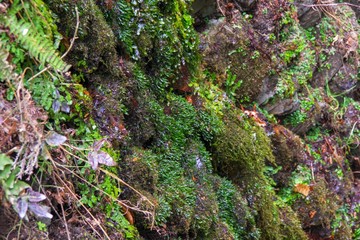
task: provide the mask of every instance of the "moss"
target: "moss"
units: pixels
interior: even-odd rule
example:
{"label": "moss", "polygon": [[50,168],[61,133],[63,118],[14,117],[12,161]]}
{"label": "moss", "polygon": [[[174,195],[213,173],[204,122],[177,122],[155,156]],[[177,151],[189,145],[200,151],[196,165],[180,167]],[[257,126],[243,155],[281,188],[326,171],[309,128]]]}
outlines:
{"label": "moss", "polygon": [[218,202],[219,206],[219,211],[218,215],[221,221],[227,225],[233,239],[258,239],[260,236],[260,230],[256,228],[255,219],[251,210],[247,204],[247,200],[242,196],[242,192],[239,187],[227,180],[216,177],[214,177],[213,184],[215,188]]}
{"label": "moss", "polygon": [[185,68],[189,75],[197,70],[198,55],[196,52],[198,42],[196,33],[192,26],[193,20],[188,12],[189,2],[177,0],[170,3],[165,3],[161,1],[154,1],[147,0],[139,2],[118,1],[111,9],[104,9],[105,15],[107,20],[111,25],[119,41],[123,52],[137,62],[145,69],[151,81],[148,87],[154,91],[163,94],[166,88],[173,85],[181,76]]}
{"label": "moss", "polygon": [[[217,137],[214,146],[216,155],[214,163],[219,173],[226,176],[238,185],[244,187],[244,193],[248,201],[249,206],[254,206],[255,212],[256,226],[261,230],[261,239],[284,239],[286,237],[282,231],[281,222],[281,215],[275,201],[277,199],[269,181],[264,175],[265,161],[273,162],[274,158],[272,154],[270,142],[264,131],[240,113],[229,112],[224,119],[225,125],[224,131]],[[298,239],[304,239],[301,228],[295,223],[293,223],[294,231],[302,234],[297,235]]]}
{"label": "moss", "polygon": [[216,78],[217,84],[225,89],[228,76],[229,69],[233,75],[236,75],[236,82],[242,81],[241,87],[236,90],[236,97],[237,101],[241,102],[247,99],[246,101],[253,101],[259,93],[264,79],[270,70],[271,66],[271,62],[266,54],[264,54],[261,50],[256,48],[255,39],[253,42],[249,42],[249,34],[255,34],[254,38],[258,37],[244,20],[240,16],[237,20],[236,26],[225,22],[225,19],[218,20],[207,32],[202,34],[200,47],[203,58],[202,62],[204,67],[216,73]]}
{"label": "moss", "polygon": [[49,1],[48,4],[53,12],[59,17],[59,32],[65,37],[63,43],[65,47],[69,47],[70,41],[74,33],[76,24],[76,18],[75,7],[78,7],[80,22],[77,39],[71,52],[67,58],[68,62],[72,64],[74,68],[78,71],[89,74],[98,71],[105,71],[112,73],[112,75],[119,76],[118,59],[115,47],[115,38],[113,32],[106,22],[101,11],[92,0],[88,0],[80,3],[69,1]]}
{"label": "moss", "polygon": [[305,147],[300,138],[289,130],[280,125],[276,125],[272,127],[274,133],[271,137],[273,153],[275,157],[276,164],[281,168],[273,177],[278,187],[283,187],[288,185],[289,178],[291,177],[291,173],[295,170],[298,164],[304,163],[308,156],[305,151]]}
{"label": "moss", "polygon": [[265,133],[261,128],[252,123],[250,119],[247,119],[247,116],[240,112],[228,112],[224,119],[225,126],[224,129],[217,137],[214,145],[216,150],[216,157],[215,168],[236,182],[239,178],[245,178],[249,176],[261,176],[265,165],[265,161],[274,162],[274,158],[271,151],[270,142]]}
{"label": "moss", "polygon": [[318,179],[312,191],[306,199],[299,199],[293,204],[293,208],[295,208],[304,227],[307,231],[312,233],[313,237],[321,236],[324,237],[335,237],[335,239],[351,239],[352,232],[349,223],[348,211],[345,206],[341,206],[340,196],[330,191],[325,179]]}
{"label": "moss", "polygon": [[290,207],[286,205],[282,205],[284,206],[279,206],[280,215],[282,215],[280,217],[282,220],[280,225],[281,231],[283,234],[285,239],[289,240],[308,239],[308,237],[303,230],[299,219],[297,214]]}

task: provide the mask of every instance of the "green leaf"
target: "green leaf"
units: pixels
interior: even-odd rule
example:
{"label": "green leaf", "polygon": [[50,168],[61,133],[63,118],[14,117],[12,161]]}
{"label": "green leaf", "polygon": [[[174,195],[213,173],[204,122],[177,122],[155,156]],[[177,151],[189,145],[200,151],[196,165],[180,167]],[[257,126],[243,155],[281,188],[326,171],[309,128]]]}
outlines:
{"label": "green leaf", "polygon": [[4,180],[8,179],[9,175],[10,177],[11,171],[11,167],[12,167],[11,165],[7,165],[1,172],[0,170],[0,180]]}
{"label": "green leaf", "polygon": [[24,190],[28,188],[30,188],[30,186],[26,183],[22,181],[16,181],[16,182],[13,187],[13,188],[8,191],[9,195],[13,195],[17,196]]}
{"label": "green leaf", "polygon": [[16,181],[16,175],[15,171],[12,171],[10,175],[6,181],[6,183],[7,187],[11,189],[12,188],[13,188]]}
{"label": "green leaf", "polygon": [[5,166],[10,164],[11,166],[13,163],[13,162],[8,156],[4,154],[0,154],[0,171],[4,170]]}

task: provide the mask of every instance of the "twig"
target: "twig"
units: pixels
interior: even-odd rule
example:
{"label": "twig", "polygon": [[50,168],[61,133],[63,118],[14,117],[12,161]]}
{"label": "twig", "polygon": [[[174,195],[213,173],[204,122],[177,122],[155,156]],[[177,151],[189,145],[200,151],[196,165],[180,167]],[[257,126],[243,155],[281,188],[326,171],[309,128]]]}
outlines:
{"label": "twig", "polygon": [[[91,217],[97,224],[107,238],[107,239],[111,239],[104,228],[93,215],[88,209],[80,200],[76,195],[65,183],[59,176],[57,176],[58,180],[63,183],[63,185],[74,198],[84,209]],[[92,229],[97,233],[100,238],[101,236],[101,235],[95,228],[92,223],[88,222]]]}
{"label": "twig", "polygon": [[295,2],[295,5],[299,5],[307,7],[321,7],[342,5],[352,6],[353,7],[360,8],[360,6],[354,4],[348,3],[330,3],[320,4],[322,3],[316,4],[302,4],[300,3],[296,4]]}
{"label": "twig", "polygon": [[221,5],[220,4],[220,0],[217,0],[217,2],[218,8],[221,13],[224,17],[226,16],[225,13],[222,9]]}
{"label": "twig", "polygon": [[79,26],[80,21],[79,20],[79,13],[77,7],[78,6],[75,6],[76,16],[76,21],[77,21],[75,29],[74,36],[71,40],[71,41],[70,45],[68,49],[61,57],[62,58],[63,58],[69,53],[72,48],[76,38]]}

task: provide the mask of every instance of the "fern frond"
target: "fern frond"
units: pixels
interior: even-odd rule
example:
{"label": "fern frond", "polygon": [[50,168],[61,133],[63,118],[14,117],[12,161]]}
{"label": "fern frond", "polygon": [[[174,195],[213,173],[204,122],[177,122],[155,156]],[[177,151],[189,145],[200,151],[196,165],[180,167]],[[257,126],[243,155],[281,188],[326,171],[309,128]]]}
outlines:
{"label": "fern frond", "polygon": [[49,64],[53,68],[58,71],[63,72],[67,71],[71,66],[62,60],[58,54],[51,41],[44,36],[39,35],[37,31],[32,27],[30,23],[23,20],[18,20],[15,15],[9,16],[4,16],[4,23],[17,38],[17,42],[21,44],[23,48],[29,51],[30,55],[40,61],[40,63],[44,65]]}

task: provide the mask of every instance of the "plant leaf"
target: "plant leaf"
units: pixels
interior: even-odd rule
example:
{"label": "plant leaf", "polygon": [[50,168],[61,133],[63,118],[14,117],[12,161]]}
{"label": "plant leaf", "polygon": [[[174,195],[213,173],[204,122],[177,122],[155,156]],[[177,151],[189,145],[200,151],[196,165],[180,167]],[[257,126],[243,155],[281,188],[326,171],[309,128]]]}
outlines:
{"label": "plant leaf", "polygon": [[28,203],[25,198],[19,197],[15,205],[14,204],[14,208],[18,213],[20,218],[23,219],[25,217],[28,207]]}
{"label": "plant leaf", "polygon": [[27,194],[26,196],[29,202],[38,202],[42,201],[46,199],[46,196],[45,195],[38,192],[34,191],[30,188],[27,190]]}
{"label": "plant leaf", "polygon": [[308,196],[311,190],[311,187],[308,185],[307,184],[303,184],[299,183],[300,184],[296,184],[294,187],[293,191],[301,194],[305,196]]}
{"label": "plant leaf", "polygon": [[93,152],[89,152],[88,157],[89,162],[93,169],[94,170],[96,170],[98,167],[98,163],[103,164],[109,166],[114,166],[118,165],[116,163],[108,153],[102,151],[98,152],[97,152],[91,151]]}
{"label": "plant leaf", "polygon": [[45,140],[46,141],[48,145],[53,146],[58,146],[64,143],[67,139],[66,137],[57,133],[53,131],[50,131]]}
{"label": "plant leaf", "polygon": [[0,171],[4,170],[5,166],[10,164],[11,166],[13,163],[13,161],[9,157],[2,153],[0,155]]}
{"label": "plant leaf", "polygon": [[87,157],[90,164],[93,170],[96,170],[98,166],[98,164],[97,153],[95,152],[91,152],[93,151],[89,152]]}
{"label": "plant leaf", "polygon": [[6,155],[2,153],[0,155],[0,171],[4,170],[5,166],[10,164],[11,166],[13,163],[13,161]]}
{"label": "plant leaf", "polygon": [[97,153],[98,162],[107,166],[114,166],[118,165],[116,163],[108,153],[101,151]]}
{"label": "plant leaf", "polygon": [[52,108],[55,113],[59,112],[61,104],[59,100],[54,100],[52,106]]}
{"label": "plant leaf", "polygon": [[54,216],[51,214],[50,213],[50,208],[47,206],[36,203],[29,202],[29,208],[37,217],[50,219]]}
{"label": "plant leaf", "polygon": [[12,189],[9,189],[9,194],[12,195],[16,196],[20,194],[21,192],[27,188],[30,188],[30,186],[26,183],[22,181],[18,180],[17,180],[15,184],[14,184]]}
{"label": "plant leaf", "polygon": [[93,148],[94,152],[98,152],[104,144],[106,140],[107,139],[102,139],[98,141],[95,141],[93,144]]}
{"label": "plant leaf", "polygon": [[8,177],[9,177],[11,173],[11,170],[12,166],[10,165],[5,166],[3,169],[0,170],[0,179],[8,179]]}

